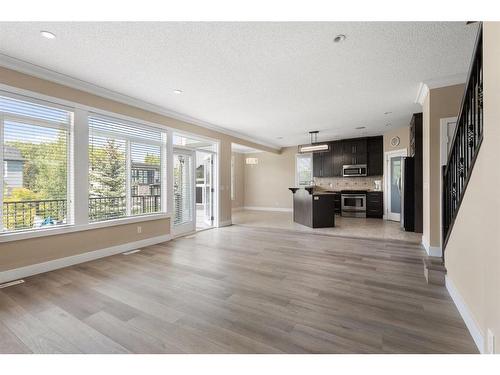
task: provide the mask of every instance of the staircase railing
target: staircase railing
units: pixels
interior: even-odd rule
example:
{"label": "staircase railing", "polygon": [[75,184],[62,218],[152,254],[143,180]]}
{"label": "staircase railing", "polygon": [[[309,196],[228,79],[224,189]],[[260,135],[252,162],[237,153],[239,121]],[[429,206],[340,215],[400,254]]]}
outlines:
{"label": "staircase railing", "polygon": [[464,93],[451,147],[443,174],[443,191],[442,224],[443,250],[445,249],[461,204],[478,154],[483,138],[483,70],[482,25],[480,24],[471,65],[469,71]]}

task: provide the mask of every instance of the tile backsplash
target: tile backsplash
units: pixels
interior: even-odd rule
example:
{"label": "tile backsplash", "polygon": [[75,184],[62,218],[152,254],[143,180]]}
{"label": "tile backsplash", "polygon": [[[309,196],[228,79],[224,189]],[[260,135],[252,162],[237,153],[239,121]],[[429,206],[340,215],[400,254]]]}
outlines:
{"label": "tile backsplash", "polygon": [[322,189],[327,190],[350,190],[348,189],[355,190],[375,190],[375,180],[380,180],[383,187],[383,176],[371,176],[369,177],[342,177],[320,178],[315,177],[314,180],[316,186]]}

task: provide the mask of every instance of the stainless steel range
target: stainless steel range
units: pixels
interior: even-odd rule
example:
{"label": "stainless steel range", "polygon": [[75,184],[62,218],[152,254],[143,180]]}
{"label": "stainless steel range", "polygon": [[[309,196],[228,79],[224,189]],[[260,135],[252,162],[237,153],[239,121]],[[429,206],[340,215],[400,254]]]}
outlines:
{"label": "stainless steel range", "polygon": [[341,191],[341,208],[342,216],[349,217],[357,217],[366,218],[366,192],[362,191]]}

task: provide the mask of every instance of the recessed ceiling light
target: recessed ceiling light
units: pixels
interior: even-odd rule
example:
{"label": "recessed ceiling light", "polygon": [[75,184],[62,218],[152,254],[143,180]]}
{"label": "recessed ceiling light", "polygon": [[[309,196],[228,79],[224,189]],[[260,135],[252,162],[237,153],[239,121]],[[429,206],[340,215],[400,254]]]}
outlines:
{"label": "recessed ceiling light", "polygon": [[183,93],[183,91],[178,89],[174,89],[176,90],[173,90],[174,94],[180,95],[179,94]]}
{"label": "recessed ceiling light", "polygon": [[357,130],[365,129],[367,127],[363,126],[359,126],[359,127],[354,128]]}
{"label": "recessed ceiling light", "polygon": [[336,36],[333,41],[336,43],[338,43],[343,42],[346,38],[347,37],[343,34],[340,34]]}
{"label": "recessed ceiling light", "polygon": [[393,113],[390,111],[386,111],[388,112],[384,112],[384,115],[387,115]]}
{"label": "recessed ceiling light", "polygon": [[48,31],[40,31],[41,36],[42,36],[48,39],[55,39],[56,37],[56,35]]}

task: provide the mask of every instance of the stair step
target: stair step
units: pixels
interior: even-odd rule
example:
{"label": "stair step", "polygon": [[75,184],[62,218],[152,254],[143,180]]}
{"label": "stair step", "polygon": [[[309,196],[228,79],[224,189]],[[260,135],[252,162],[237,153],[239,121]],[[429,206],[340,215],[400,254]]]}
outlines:
{"label": "stair step", "polygon": [[428,283],[438,285],[445,285],[445,281],[446,269],[441,258],[433,257],[427,257],[423,258],[424,270],[424,274]]}

